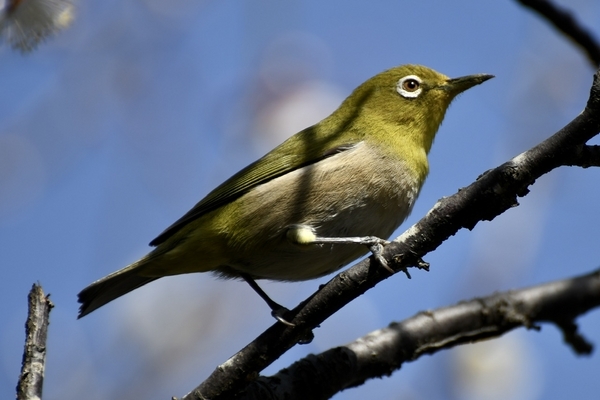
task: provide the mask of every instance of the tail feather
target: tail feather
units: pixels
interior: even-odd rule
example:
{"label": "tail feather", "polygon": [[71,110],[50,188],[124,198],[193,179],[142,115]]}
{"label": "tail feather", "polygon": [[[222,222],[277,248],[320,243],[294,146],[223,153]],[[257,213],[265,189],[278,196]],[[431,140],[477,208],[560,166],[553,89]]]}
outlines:
{"label": "tail feather", "polygon": [[90,313],[98,308],[119,297],[148,283],[158,279],[157,277],[140,276],[134,268],[125,268],[94,282],[84,289],[78,295],[78,302],[81,303],[78,319]]}

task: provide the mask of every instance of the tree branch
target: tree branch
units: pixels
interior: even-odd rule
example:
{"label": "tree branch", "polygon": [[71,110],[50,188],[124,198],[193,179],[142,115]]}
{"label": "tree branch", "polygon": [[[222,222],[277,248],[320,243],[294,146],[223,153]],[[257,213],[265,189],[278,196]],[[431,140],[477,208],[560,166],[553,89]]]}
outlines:
{"label": "tree branch", "polygon": [[600,269],[586,275],[479,298],[431,311],[423,312],[401,322],[391,324],[386,328],[375,331],[347,345],[334,348],[317,355],[310,355],[270,377],[260,377],[246,387],[239,398],[248,399],[326,399],[345,389],[360,385],[368,379],[387,376],[401,367],[403,363],[415,360],[425,354],[430,354],[459,345],[499,336],[519,327],[540,330],[535,324],[543,322],[553,323],[563,331],[565,341],[578,355],[589,355],[593,348],[577,331],[575,318],[600,305]]}
{"label": "tree branch", "polygon": [[523,5],[535,11],[550,22],[559,30],[584,50],[590,63],[597,69],[600,65],[600,46],[594,37],[587,29],[580,25],[576,18],[568,11],[559,7],[548,0],[516,0]]}
{"label": "tree branch", "polygon": [[44,296],[43,290],[39,284],[34,284],[28,296],[28,303],[29,307],[28,316],[26,324],[26,339],[21,372],[17,388],[17,400],[38,400],[42,399],[42,393],[45,367],[46,347],[47,333],[49,322],[49,315],[51,310],[54,306],[48,296]]}
{"label": "tree branch", "polygon": [[585,145],[577,148],[565,158],[566,165],[571,166],[579,166],[585,168],[592,167],[596,167],[600,166],[600,146],[592,145]]}

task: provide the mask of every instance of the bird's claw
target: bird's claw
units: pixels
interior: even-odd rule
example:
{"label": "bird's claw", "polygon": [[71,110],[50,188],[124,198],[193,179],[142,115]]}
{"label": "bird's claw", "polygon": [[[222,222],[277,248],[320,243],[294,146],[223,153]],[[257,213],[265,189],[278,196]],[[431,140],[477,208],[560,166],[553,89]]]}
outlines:
{"label": "bird's claw", "polygon": [[381,266],[392,274],[396,273],[388,264],[386,260],[382,254],[384,248],[384,244],[388,244],[390,242],[380,239],[376,243],[372,244],[369,248],[373,255],[373,256]]}
{"label": "bird's claw", "polygon": [[274,309],[272,310],[271,315],[278,321],[285,325],[290,327],[294,327],[295,325],[284,318],[284,316],[290,312],[287,308],[283,307],[279,307],[281,308]]}

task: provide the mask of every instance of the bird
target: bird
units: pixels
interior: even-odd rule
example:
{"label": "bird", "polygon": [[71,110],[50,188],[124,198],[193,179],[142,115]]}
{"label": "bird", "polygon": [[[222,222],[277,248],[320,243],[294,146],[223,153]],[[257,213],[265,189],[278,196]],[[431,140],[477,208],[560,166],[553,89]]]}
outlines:
{"label": "bird", "polygon": [[154,249],[137,261],[90,284],[78,294],[80,318],[127,293],[162,277],[197,272],[211,272],[222,278],[245,280],[265,301],[279,321],[290,324],[284,317],[287,309],[269,298],[255,281],[261,279],[290,282],[310,280],[330,274],[371,251],[385,268],[389,268],[380,254],[389,237],[409,215],[429,172],[428,155],[435,136],[449,106],[458,94],[493,77],[487,74],[470,75],[452,79],[425,66],[408,64],[391,68],[372,77],[356,88],[330,116],[292,136],[261,158],[239,171],[209,193],[190,210],[150,242]]}

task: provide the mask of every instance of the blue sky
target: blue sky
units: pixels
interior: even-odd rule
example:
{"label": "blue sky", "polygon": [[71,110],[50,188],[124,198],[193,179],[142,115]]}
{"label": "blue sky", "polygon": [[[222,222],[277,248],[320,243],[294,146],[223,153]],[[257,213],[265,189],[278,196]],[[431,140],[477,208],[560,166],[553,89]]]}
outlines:
{"label": "blue sky", "polygon": [[[45,399],[83,397],[97,399],[181,396],[273,322],[265,305],[243,282],[217,280],[207,273],[161,279],[77,321],[76,294],[89,283],[133,261],[149,250],[147,243],[219,183],[297,131],[328,115],[357,85],[380,71],[404,63],[424,64],[450,76],[489,72],[497,77],[461,95],[451,107],[430,152],[430,175],[411,216],[397,234],[420,218],[439,199],[470,183],[481,173],[518,154],[552,134],[578,114],[585,104],[594,71],[578,50],[535,15],[511,1],[482,2],[408,1],[399,2],[321,1],[125,1],[79,2],[74,25],[26,56],[0,46],[0,268],[0,397],[12,397],[21,361],[27,293],[34,282],[40,282],[56,304],[51,317]],[[272,373],[309,353],[320,352],[423,310],[447,305],[466,298],[584,273],[598,267],[600,170],[563,168],[539,179],[519,206],[493,221],[478,224],[473,231],[461,231],[425,259],[432,264],[430,273],[414,272],[410,282],[400,273],[365,294],[322,325],[311,345],[294,347],[264,373]],[[545,325],[541,332],[520,331],[473,348],[447,351],[406,365],[394,375],[339,394],[337,399],[382,398],[439,399],[593,399],[600,390],[600,357],[577,358],[565,345],[555,327]],[[302,283],[260,283],[274,299],[293,308],[329,277]],[[587,27],[599,26],[600,3],[581,0],[568,4]],[[593,342],[600,343],[600,314],[596,311],[580,319],[582,332]]]}

